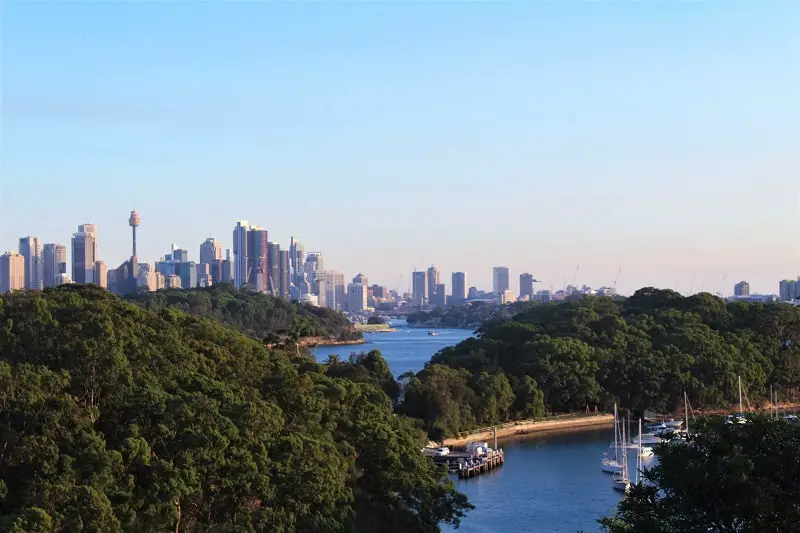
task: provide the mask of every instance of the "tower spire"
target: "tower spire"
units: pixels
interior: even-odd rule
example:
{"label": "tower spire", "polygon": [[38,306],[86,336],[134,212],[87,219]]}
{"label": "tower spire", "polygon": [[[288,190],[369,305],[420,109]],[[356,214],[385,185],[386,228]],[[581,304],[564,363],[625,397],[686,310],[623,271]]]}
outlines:
{"label": "tower spire", "polygon": [[132,228],[132,257],[137,257],[136,234],[136,229],[140,223],[140,219],[137,212],[134,208],[131,212],[129,220],[129,224]]}

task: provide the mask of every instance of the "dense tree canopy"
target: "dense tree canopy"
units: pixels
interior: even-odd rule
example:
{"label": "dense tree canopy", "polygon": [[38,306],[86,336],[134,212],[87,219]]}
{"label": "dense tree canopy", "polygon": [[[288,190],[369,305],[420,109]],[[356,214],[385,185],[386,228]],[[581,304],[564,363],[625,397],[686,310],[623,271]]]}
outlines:
{"label": "dense tree canopy", "polygon": [[293,332],[301,337],[318,337],[342,341],[361,339],[362,335],[342,313],[327,308],[301,303],[291,302],[268,295],[244,289],[238,290],[229,284],[217,284],[208,288],[184,289],[166,289],[155,292],[143,292],[128,297],[129,300],[143,307],[157,312],[167,308],[174,308],[201,317],[214,319],[237,328],[249,336],[260,339],[291,336]]}
{"label": "dense tree canopy", "polygon": [[455,305],[445,309],[438,307],[430,311],[421,311],[410,314],[407,318],[408,324],[414,326],[453,328],[476,328],[494,316],[500,308],[496,305],[480,302],[460,305]]}
{"label": "dense tree canopy", "polygon": [[[800,308],[782,304],[728,303],[707,293],[684,297],[672,291],[644,288],[622,301],[604,297],[589,297],[565,303],[531,305],[510,319],[496,317],[479,328],[478,336],[437,353],[426,368],[407,382],[403,408],[408,414],[423,419],[430,434],[452,433],[541,411],[557,412],[583,411],[587,406],[609,408],[615,401],[625,409],[668,411],[681,407],[685,390],[693,407],[727,407],[738,398],[737,377],[741,376],[750,400],[766,398],[772,385],[786,398],[800,382]],[[496,380],[490,388],[482,384],[487,382],[486,374]],[[514,393],[509,405],[508,388]]]}
{"label": "dense tree canopy", "polygon": [[628,496],[620,502],[616,516],[602,520],[604,530],[610,533],[646,532],[651,533],[697,533],[720,532],[753,533],[797,531],[800,523],[800,506],[797,501],[800,485],[800,426],[756,416],[750,423],[726,425],[719,420],[705,420],[696,428],[699,433],[689,441],[691,445],[667,445],[657,447],[658,465],[644,472],[645,482],[634,486]]}
{"label": "dense tree canopy", "polygon": [[[54,290],[16,293],[0,298],[0,531],[25,532],[83,531],[100,533],[156,531],[193,532],[436,532],[440,522],[457,522],[469,505],[439,469],[419,452],[426,435],[410,419],[394,415],[382,382],[336,377],[322,366],[290,349],[270,349],[227,326],[168,308],[156,312],[135,306],[96,287],[64,286]],[[386,376],[378,353],[363,362],[375,376]]]}

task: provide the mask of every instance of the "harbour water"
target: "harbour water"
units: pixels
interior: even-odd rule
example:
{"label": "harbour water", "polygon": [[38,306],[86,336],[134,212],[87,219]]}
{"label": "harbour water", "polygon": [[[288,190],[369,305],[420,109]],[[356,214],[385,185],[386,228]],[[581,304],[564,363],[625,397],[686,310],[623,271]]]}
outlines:
{"label": "harbour water", "polygon": [[[457,531],[465,533],[507,533],[512,532],[575,533],[579,531],[594,533],[600,531],[596,519],[612,514],[622,494],[611,489],[611,475],[601,472],[601,458],[612,438],[610,428],[606,430],[591,430],[567,434],[538,435],[504,442],[506,465],[470,480],[453,479],[458,490],[466,494],[476,508],[467,514]],[[396,376],[408,371],[418,371],[438,351],[469,337],[473,332],[466,330],[436,330],[439,335],[431,336],[426,329],[403,328],[401,324],[397,332],[368,334],[366,345],[322,347],[313,350],[318,360],[324,360],[332,353],[344,358],[355,352],[380,349]],[[628,456],[632,472],[635,468],[635,453]],[[443,531],[452,532],[452,528],[444,527]]]}

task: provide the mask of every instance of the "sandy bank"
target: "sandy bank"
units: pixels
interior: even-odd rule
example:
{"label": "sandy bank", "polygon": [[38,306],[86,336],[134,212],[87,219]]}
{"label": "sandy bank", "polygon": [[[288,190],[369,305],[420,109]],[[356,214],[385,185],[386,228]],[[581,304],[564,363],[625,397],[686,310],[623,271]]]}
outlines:
{"label": "sandy bank", "polygon": [[[517,436],[543,432],[570,432],[595,427],[611,426],[613,422],[613,415],[609,414],[567,417],[557,419],[520,421],[497,426],[497,440],[513,438]],[[491,442],[494,438],[494,428],[485,428],[465,436],[449,438],[444,441],[444,446],[465,446],[468,442],[479,441]]]}
{"label": "sandy bank", "polygon": [[318,346],[338,346],[359,345],[365,343],[364,339],[348,340],[343,341],[339,340],[321,337],[307,337],[300,340],[300,346],[311,348]]}

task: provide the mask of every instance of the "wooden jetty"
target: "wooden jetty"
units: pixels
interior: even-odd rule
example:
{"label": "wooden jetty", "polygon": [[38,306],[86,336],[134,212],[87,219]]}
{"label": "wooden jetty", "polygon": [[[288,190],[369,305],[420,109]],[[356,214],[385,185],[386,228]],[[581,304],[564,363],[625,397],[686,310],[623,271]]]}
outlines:
{"label": "wooden jetty", "polygon": [[502,449],[500,450],[493,450],[486,455],[475,459],[473,464],[466,463],[460,463],[457,471],[459,478],[464,479],[471,478],[494,469],[504,464],[504,453]]}

